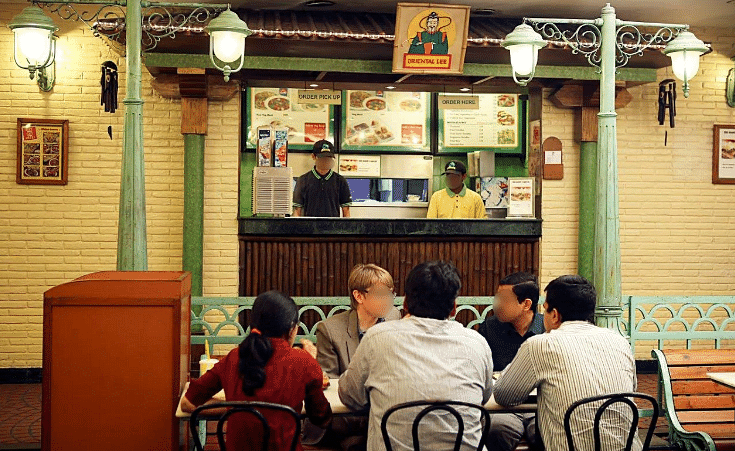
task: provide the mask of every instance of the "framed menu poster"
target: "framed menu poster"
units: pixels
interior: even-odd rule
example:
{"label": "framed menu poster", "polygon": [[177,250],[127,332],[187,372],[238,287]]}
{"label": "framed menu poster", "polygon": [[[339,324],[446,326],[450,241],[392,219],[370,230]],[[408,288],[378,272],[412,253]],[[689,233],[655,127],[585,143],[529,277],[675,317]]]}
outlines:
{"label": "framed menu poster", "polygon": [[348,90],[343,98],[342,142],[341,148],[350,151],[405,151],[430,152],[429,134],[430,122],[430,95],[422,92],[404,92]]}
{"label": "framed menu poster", "polygon": [[298,103],[298,89],[278,88],[248,88],[246,97],[247,111],[247,148],[255,149],[257,139],[257,130],[259,126],[270,126],[288,129],[288,149],[297,149],[310,150],[314,142],[324,139],[333,140],[333,124],[334,110],[331,105],[316,103]]}
{"label": "framed menu poster", "polygon": [[492,150],[499,153],[522,153],[523,149],[522,125],[524,117],[518,94],[479,94],[479,109],[440,109],[438,120],[438,152],[468,152],[480,150]]}
{"label": "framed menu poster", "polygon": [[68,178],[68,155],[69,121],[65,120],[35,119],[17,118],[17,160],[16,183],[21,184],[66,185]]}
{"label": "framed menu poster", "polygon": [[735,184],[735,125],[714,125],[713,154],[713,161],[712,184]]}

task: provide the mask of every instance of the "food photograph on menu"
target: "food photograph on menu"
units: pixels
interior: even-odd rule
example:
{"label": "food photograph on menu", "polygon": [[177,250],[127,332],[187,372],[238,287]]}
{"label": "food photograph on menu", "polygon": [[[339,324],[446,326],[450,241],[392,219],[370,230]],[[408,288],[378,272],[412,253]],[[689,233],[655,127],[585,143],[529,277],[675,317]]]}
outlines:
{"label": "food photograph on menu", "polygon": [[401,150],[429,151],[429,97],[427,93],[348,90],[343,98],[343,133],[342,148],[350,150]]}
{"label": "food photograph on menu", "polygon": [[520,108],[518,94],[476,94],[479,98],[479,109],[439,109],[439,151],[451,152],[458,151],[495,150],[500,152],[514,150],[520,146]]}
{"label": "food photograph on menu", "polygon": [[329,104],[311,103],[299,103],[297,97],[298,89],[276,88],[249,88],[247,104],[248,108],[247,141],[248,148],[255,148],[258,144],[258,127],[269,127],[288,130],[288,148],[310,149],[314,142],[331,138],[333,132],[332,127],[333,108]]}
{"label": "food photograph on menu", "polygon": [[68,120],[30,119],[18,118],[18,154],[16,182],[20,184],[67,184],[68,133]]}

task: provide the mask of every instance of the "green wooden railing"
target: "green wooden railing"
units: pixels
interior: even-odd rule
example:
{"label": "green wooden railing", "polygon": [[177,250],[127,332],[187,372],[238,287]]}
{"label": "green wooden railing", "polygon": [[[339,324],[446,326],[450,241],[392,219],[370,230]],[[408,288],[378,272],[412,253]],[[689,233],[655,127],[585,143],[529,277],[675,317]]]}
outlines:
{"label": "green wooden railing", "polygon": [[688,296],[654,297],[630,296],[626,299],[628,318],[624,321],[634,355],[637,341],[656,341],[654,349],[663,349],[667,347],[680,347],[691,349],[698,342],[700,346],[717,349],[721,348],[726,340],[734,340],[729,345],[735,347],[735,296]]}
{"label": "green wooden railing", "polygon": [[[664,297],[624,296],[624,317],[619,331],[629,337],[634,355],[637,342],[655,341],[655,348],[662,349],[667,345],[690,348],[699,341],[709,341],[703,346],[721,348],[725,343],[735,348],[735,296],[686,296]],[[191,330],[202,330],[204,335],[192,335],[191,344],[207,344],[213,354],[215,344],[239,344],[250,330],[243,328],[239,321],[240,314],[251,309],[255,297],[192,297]],[[299,308],[299,330],[298,339],[305,338],[315,341],[316,323],[344,310],[348,310],[350,305],[349,297],[293,297]],[[467,327],[472,328],[483,321],[492,307],[493,296],[479,297],[458,297],[457,317]],[[397,307],[403,306],[403,297],[397,297],[394,302]],[[200,307],[202,312],[196,313]]]}
{"label": "green wooden railing", "polygon": [[[202,330],[205,335],[192,335],[191,344],[208,344],[210,353],[214,353],[214,344],[239,344],[249,332],[249,327],[245,330],[238,320],[241,313],[251,310],[255,297],[233,297],[229,298],[201,297],[192,297],[191,330]],[[316,323],[342,311],[349,310],[350,306],[350,297],[293,297],[299,309],[299,330],[297,341],[304,338],[316,341]],[[457,302],[457,317],[471,318],[462,322],[471,328],[484,321],[485,317],[492,307],[493,297],[458,297]],[[403,304],[403,297],[396,297],[395,306],[400,308]],[[308,312],[314,312],[310,321],[305,321]],[[209,317],[213,317],[214,322],[210,322]],[[201,312],[196,313],[201,306]]]}

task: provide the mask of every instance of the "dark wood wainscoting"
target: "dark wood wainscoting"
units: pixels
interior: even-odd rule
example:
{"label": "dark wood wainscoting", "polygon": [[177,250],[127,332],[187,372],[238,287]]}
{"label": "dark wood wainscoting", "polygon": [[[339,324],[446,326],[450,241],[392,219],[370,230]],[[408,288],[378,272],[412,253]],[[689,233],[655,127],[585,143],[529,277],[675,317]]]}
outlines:
{"label": "dark wood wainscoting", "polygon": [[513,272],[526,271],[538,275],[539,263],[539,241],[538,237],[397,237],[352,237],[348,236],[292,237],[245,236],[240,235],[240,296],[253,296],[271,289],[280,290],[292,296],[347,296],[347,282],[350,270],[356,263],[374,263],[387,269],[394,278],[398,295],[404,295],[403,287],[408,273],[416,264],[429,260],[451,260],[458,268],[463,284],[460,296],[482,296],[493,295],[500,279]]}

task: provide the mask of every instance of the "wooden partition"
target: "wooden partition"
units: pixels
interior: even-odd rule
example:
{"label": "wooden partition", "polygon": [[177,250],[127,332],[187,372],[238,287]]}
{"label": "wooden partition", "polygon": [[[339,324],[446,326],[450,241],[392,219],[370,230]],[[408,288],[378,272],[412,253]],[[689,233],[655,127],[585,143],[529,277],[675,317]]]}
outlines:
{"label": "wooden partition", "polygon": [[387,269],[393,275],[396,285],[396,293],[404,295],[404,283],[409,272],[416,264],[429,260],[449,260],[456,265],[462,279],[461,296],[488,296],[494,294],[499,279],[518,270],[538,274],[539,264],[539,237],[446,237],[418,236],[414,237],[330,236],[277,237],[240,235],[240,296],[254,296],[266,290],[277,289],[293,296],[346,296],[348,275],[351,269],[356,263],[375,263]]}
{"label": "wooden partition", "polygon": [[42,448],[49,451],[80,450],[173,450],[182,448],[181,425],[174,415],[180,394],[187,380],[190,336],[190,298],[191,275],[184,272],[102,272],[88,275],[51,289],[44,294]]}

